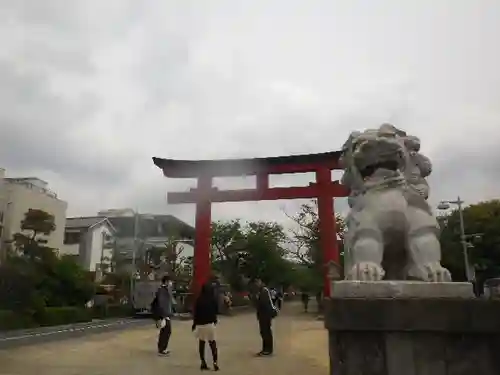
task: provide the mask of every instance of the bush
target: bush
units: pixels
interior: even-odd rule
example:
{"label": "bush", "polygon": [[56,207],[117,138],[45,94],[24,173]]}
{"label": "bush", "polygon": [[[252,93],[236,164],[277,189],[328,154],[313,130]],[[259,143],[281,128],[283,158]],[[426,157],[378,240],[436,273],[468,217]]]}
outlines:
{"label": "bush", "polygon": [[76,307],[68,306],[63,307],[49,307],[35,313],[35,319],[39,324],[41,326],[46,326],[61,325],[85,322],[88,322],[92,320],[92,317],[88,309]]}
{"label": "bush", "polygon": [[236,294],[232,296],[232,306],[235,307],[247,306],[251,305],[251,301],[249,297],[245,295],[237,294]]}
{"label": "bush", "polygon": [[129,317],[133,315],[134,313],[132,307],[129,305],[118,304],[114,304],[112,305],[108,305],[107,313],[107,317]]}
{"label": "bush", "polygon": [[37,325],[32,314],[26,313],[21,313],[5,310],[0,310],[0,331],[20,329],[24,329],[36,327]]}
{"label": "bush", "polygon": [[26,312],[17,312],[6,310],[0,310],[0,331],[22,329],[51,326],[90,322],[93,318],[100,319],[110,318],[129,317],[133,315],[132,308],[128,305],[102,305],[90,309],[71,306],[59,307],[47,307],[34,312],[24,311]]}
{"label": "bush", "polygon": [[96,319],[114,318],[125,317],[129,317],[133,315],[133,311],[130,305],[116,304],[106,304],[102,305],[96,306],[92,309],[92,317]]}

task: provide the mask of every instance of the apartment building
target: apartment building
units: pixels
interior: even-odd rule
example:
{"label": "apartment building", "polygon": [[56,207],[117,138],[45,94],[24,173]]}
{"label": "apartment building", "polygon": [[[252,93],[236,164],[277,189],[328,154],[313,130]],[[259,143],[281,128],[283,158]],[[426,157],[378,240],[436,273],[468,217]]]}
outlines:
{"label": "apartment building", "polygon": [[59,254],[71,255],[75,257],[80,265],[85,269],[89,271],[112,271],[112,260],[113,256],[115,228],[106,217],[98,216],[92,217],[77,217],[67,218],[65,227],[64,244]]}
{"label": "apartment building", "polygon": [[0,169],[0,194],[1,198],[0,202],[1,240],[1,246],[2,254],[5,247],[6,243],[10,241],[15,233],[21,232],[21,222],[24,218],[26,212],[30,209],[37,209],[42,210],[54,216],[56,229],[50,234],[44,238],[47,240],[47,246],[60,250],[63,245],[65,222],[66,218],[67,202],[58,198],[56,194],[48,188],[48,183],[36,177],[10,178],[5,178],[5,170]]}

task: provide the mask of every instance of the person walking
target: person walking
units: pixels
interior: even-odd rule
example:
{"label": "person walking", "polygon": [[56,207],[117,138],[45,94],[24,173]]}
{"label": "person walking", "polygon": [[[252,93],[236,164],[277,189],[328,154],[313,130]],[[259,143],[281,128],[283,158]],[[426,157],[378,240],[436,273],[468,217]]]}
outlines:
{"label": "person walking", "polygon": [[273,345],[272,320],[277,316],[278,312],[272,301],[270,292],[260,278],[255,279],[255,284],[258,289],[258,292],[256,298],[256,310],[260,333],[262,340],[262,350],[256,355],[261,357],[265,356],[269,356],[273,354]]}
{"label": "person walking", "polygon": [[155,316],[156,324],[159,329],[158,341],[157,344],[158,354],[162,356],[168,356],[170,353],[168,347],[172,331],[171,319],[173,315],[173,304],[174,306],[173,287],[169,276],[164,276],[162,279],[160,288],[157,290],[155,298],[152,304],[152,309]]}
{"label": "person walking", "polygon": [[284,298],[284,294],[282,290],[283,289],[279,289],[276,294],[276,301],[275,305],[279,311],[280,309],[281,311],[282,307]]}
{"label": "person walking", "polygon": [[308,292],[306,291],[302,291],[301,297],[304,308],[304,310],[307,314],[308,310],[308,307],[310,296]]}
{"label": "person walking", "polygon": [[218,310],[218,302],[215,296],[211,283],[207,283],[202,286],[200,294],[196,300],[194,305],[192,331],[195,332],[198,342],[199,357],[201,362],[200,370],[207,370],[209,369],[205,359],[205,352],[206,342],[208,342],[211,351],[213,362],[213,367],[214,371],[219,371],[218,360],[218,350],[216,340],[216,329]]}

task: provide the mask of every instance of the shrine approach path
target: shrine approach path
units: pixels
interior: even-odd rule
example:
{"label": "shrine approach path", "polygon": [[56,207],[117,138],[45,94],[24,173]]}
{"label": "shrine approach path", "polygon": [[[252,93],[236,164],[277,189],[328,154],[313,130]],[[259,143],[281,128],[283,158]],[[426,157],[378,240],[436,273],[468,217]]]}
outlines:
{"label": "shrine approach path", "polygon": [[[200,373],[196,341],[191,331],[191,321],[173,321],[173,333],[170,345],[171,355],[167,357],[158,357],[155,350],[157,331],[154,325],[122,331],[93,334],[78,338],[29,346],[0,350],[0,375],[7,375],[152,375],[162,374],[187,375]],[[230,317],[222,317],[218,326],[219,362],[222,373],[244,375],[264,374],[285,375],[304,373],[311,375],[328,374],[328,357],[327,334],[322,321],[315,320],[314,316],[301,313],[298,304],[291,304],[285,306],[279,317],[274,321],[275,355],[269,358],[255,358],[254,354],[260,347],[260,339],[256,319],[254,313],[243,313]],[[207,363],[211,363],[210,353],[207,349]]]}

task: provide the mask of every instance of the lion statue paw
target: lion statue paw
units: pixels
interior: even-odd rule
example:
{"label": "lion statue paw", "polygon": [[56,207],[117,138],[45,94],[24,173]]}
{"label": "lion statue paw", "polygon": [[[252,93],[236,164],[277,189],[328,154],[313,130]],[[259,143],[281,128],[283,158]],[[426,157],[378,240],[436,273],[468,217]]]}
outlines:
{"label": "lion statue paw", "polygon": [[451,282],[452,278],[450,272],[446,268],[442,267],[439,262],[434,262],[432,263],[428,263],[421,265],[415,265],[410,268],[408,272],[409,277],[424,281],[431,282]]}
{"label": "lion statue paw", "polygon": [[361,262],[355,264],[347,274],[346,277],[347,280],[368,281],[379,281],[383,279],[385,272],[381,266],[376,263],[372,262]]}

